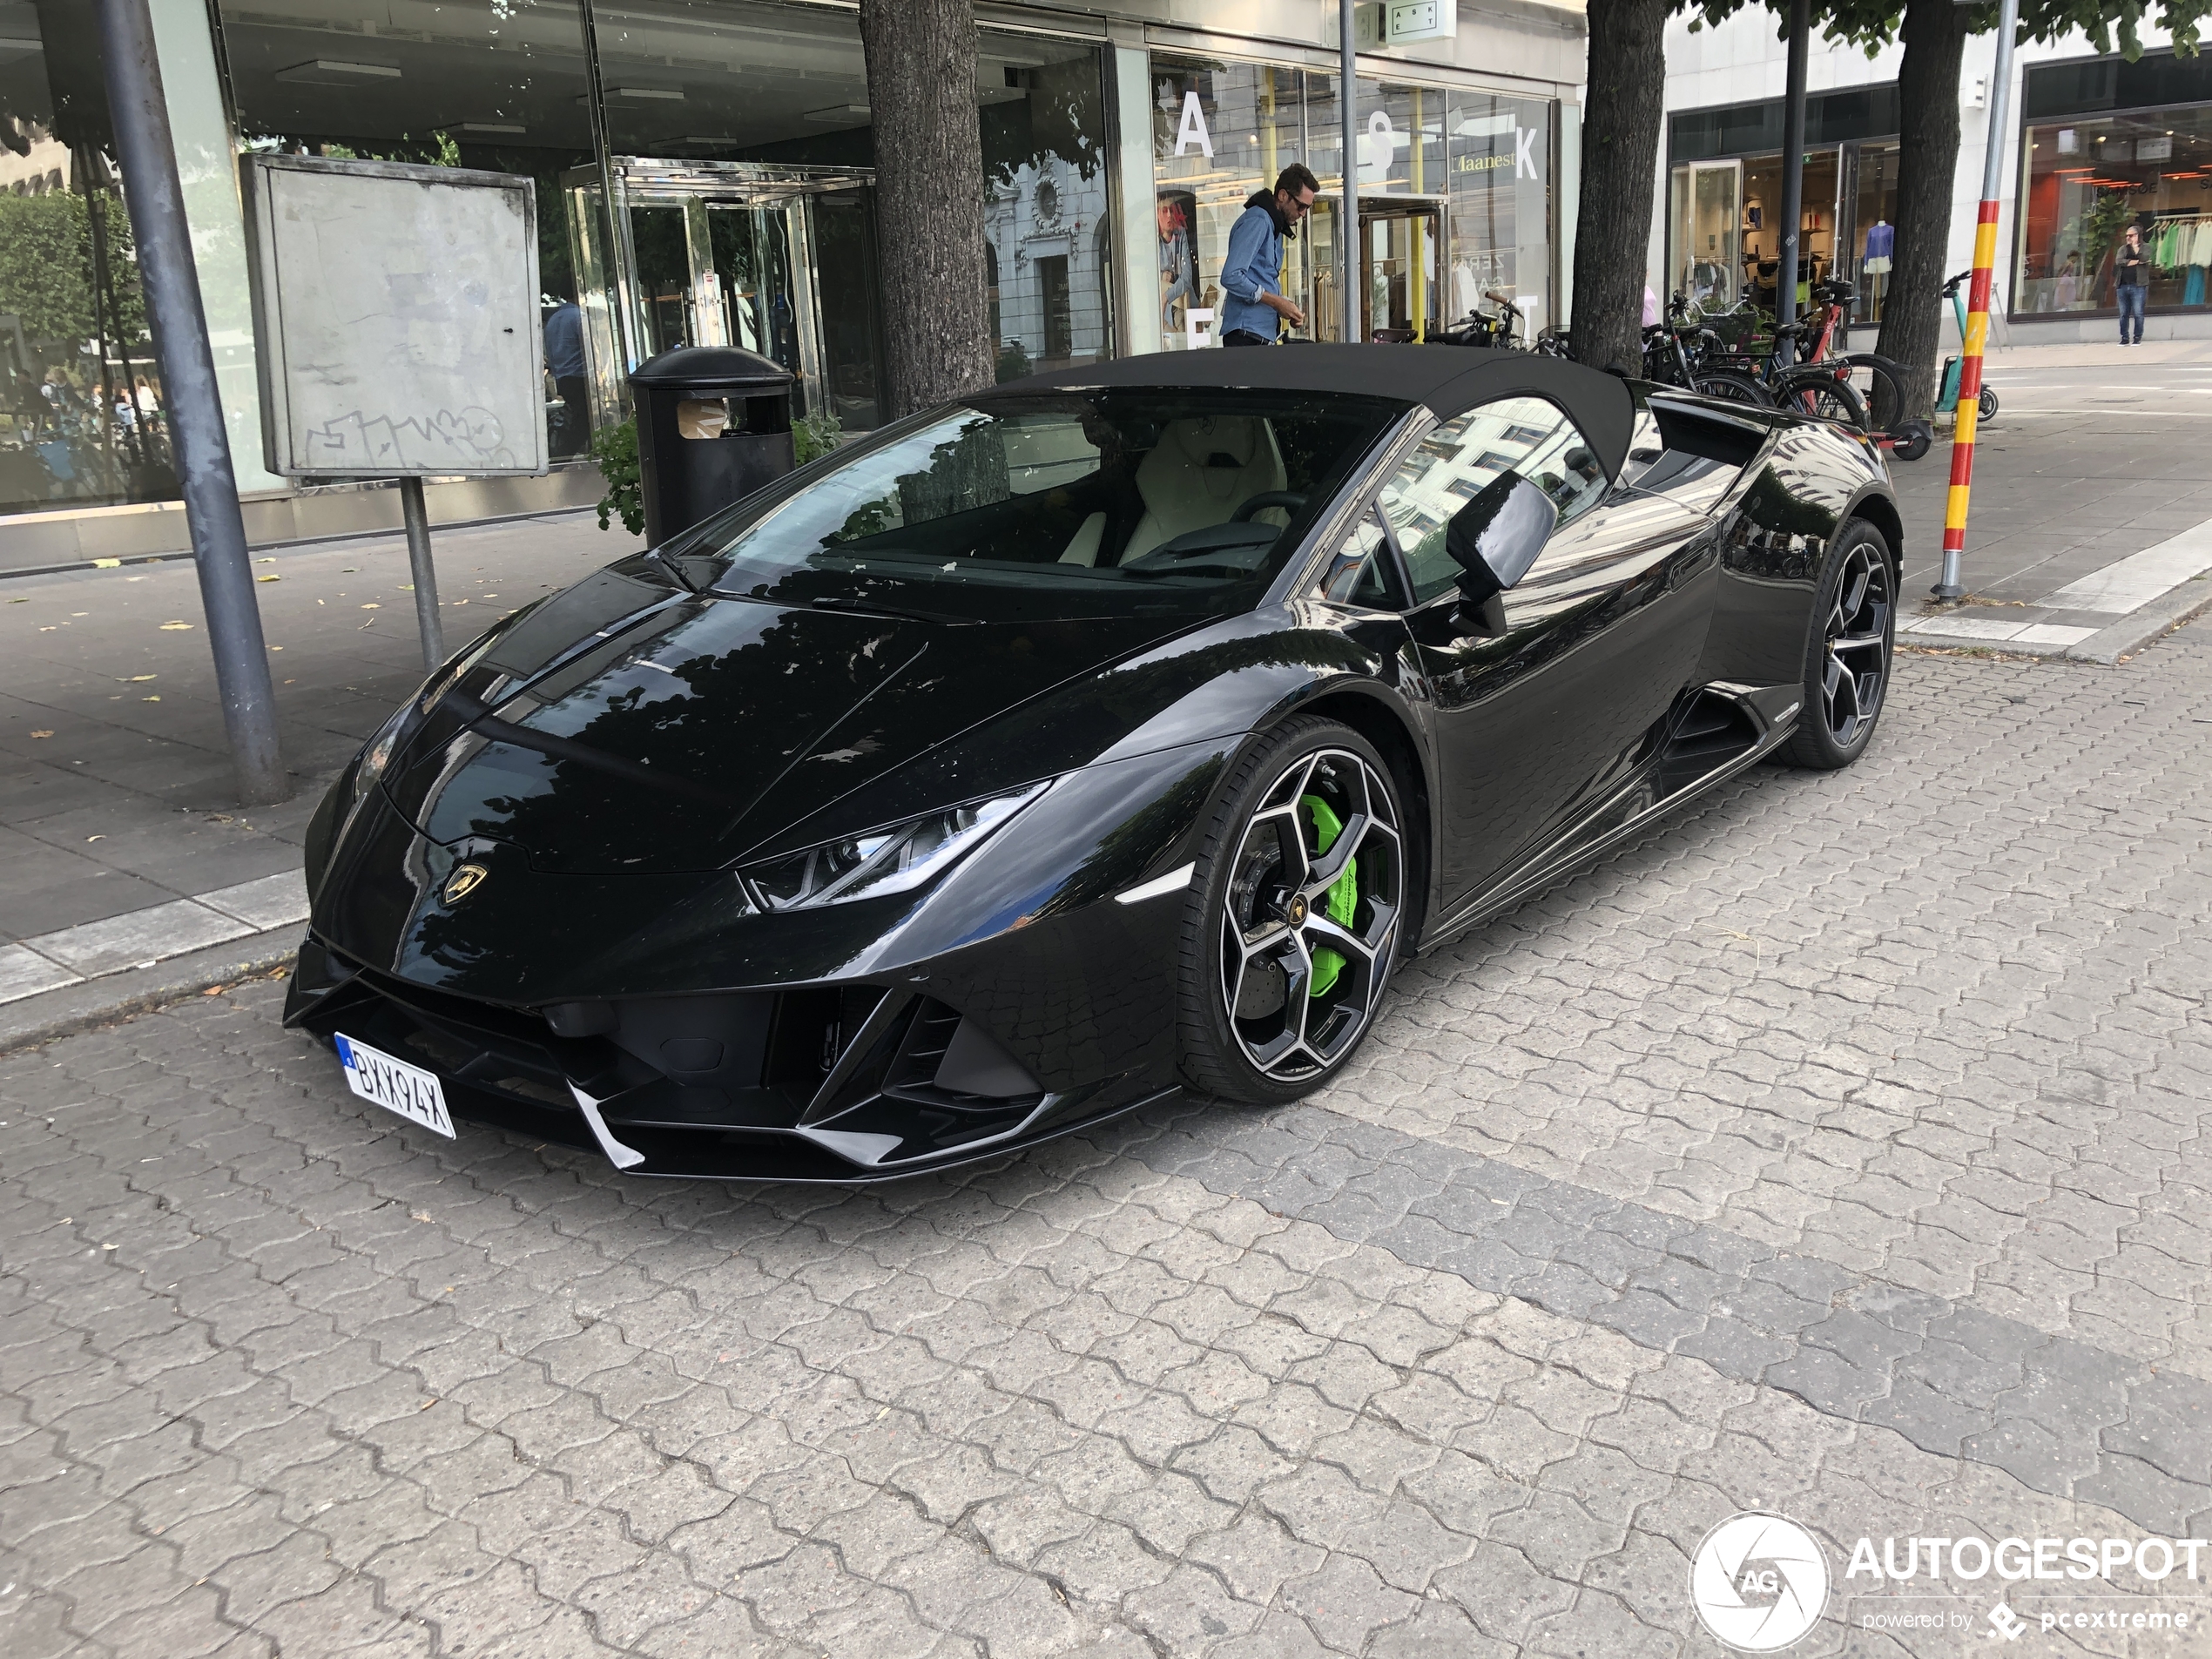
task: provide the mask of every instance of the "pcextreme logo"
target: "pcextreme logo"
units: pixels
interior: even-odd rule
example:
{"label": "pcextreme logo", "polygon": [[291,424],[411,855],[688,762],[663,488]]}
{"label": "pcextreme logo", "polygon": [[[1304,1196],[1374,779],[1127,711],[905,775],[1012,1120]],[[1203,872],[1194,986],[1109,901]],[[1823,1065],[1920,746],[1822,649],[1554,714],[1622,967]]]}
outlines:
{"label": "pcextreme logo", "polygon": [[1692,1603],[1707,1630],[1722,1643],[1744,1652],[1771,1653],[1796,1642],[1812,1629],[1825,1607],[1830,1588],[1828,1562],[1818,1543],[1804,1527],[1782,1516],[1749,1511],[1731,1516],[1709,1531],[1692,1558],[1689,1588]]}

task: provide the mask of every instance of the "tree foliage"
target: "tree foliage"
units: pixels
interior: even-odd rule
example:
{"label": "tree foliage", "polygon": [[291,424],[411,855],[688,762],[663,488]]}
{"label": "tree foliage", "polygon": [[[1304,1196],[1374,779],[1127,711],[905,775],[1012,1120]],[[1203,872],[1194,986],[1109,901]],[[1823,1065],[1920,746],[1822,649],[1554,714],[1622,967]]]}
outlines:
{"label": "tree foliage", "polygon": [[0,313],[20,317],[25,333],[32,338],[79,341],[93,338],[99,314],[112,301],[115,314],[106,316],[106,338],[111,342],[134,344],[145,339],[145,317],[127,213],[113,196],[101,199],[109,286],[95,307],[92,210],[86,196],[56,191],[42,196],[0,195]]}
{"label": "tree foliage", "polygon": [[1094,130],[1100,89],[1096,67],[1081,57],[1022,71],[1023,97],[981,105],[978,112],[984,172],[988,180],[1001,186],[1012,186],[1023,168],[1042,172],[1055,156],[1070,165],[1082,179],[1091,179],[1105,162],[1102,135]]}
{"label": "tree foliage", "polygon": [[[2178,53],[2194,55],[2198,47],[2200,25],[2212,5],[2206,0],[2161,0],[2155,9],[2140,0],[2020,0],[2018,43],[2054,43],[2076,29],[2086,34],[2101,55],[2117,51],[2132,62],[2143,52],[2142,30],[2148,23],[2169,32]],[[1817,0],[1813,20],[1826,39],[1858,46],[1871,54],[1898,39],[1909,0]],[[1777,35],[1787,32],[1789,0],[1696,0],[1682,7],[1702,24],[1715,24],[1752,5],[1764,4],[1777,17]],[[1993,31],[2000,23],[2000,7],[1987,0],[1957,7],[1969,35]]]}

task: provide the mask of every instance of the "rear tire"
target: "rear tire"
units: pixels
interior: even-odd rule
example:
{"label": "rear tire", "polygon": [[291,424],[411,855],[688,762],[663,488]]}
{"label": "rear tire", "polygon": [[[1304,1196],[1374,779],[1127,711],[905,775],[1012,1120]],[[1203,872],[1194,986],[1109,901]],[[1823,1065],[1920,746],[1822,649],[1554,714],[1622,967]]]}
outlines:
{"label": "rear tire", "polygon": [[1855,762],[1869,745],[1885,698],[1893,651],[1898,572],[1885,536],[1865,520],[1851,519],[1838,532],[1822,570],[1808,634],[1801,705],[1796,730],[1782,748],[1782,756],[1800,767],[1835,771]]}
{"label": "rear tire", "polygon": [[1699,371],[1695,377],[1695,388],[1700,395],[1761,408],[1771,408],[1773,404],[1764,388],[1750,377],[1730,371]]}
{"label": "rear tire", "polygon": [[1383,758],[1364,737],[1338,722],[1300,717],[1263,736],[1238,765],[1205,834],[1183,927],[1179,957],[1180,1069],[1194,1089],[1221,1098],[1260,1104],[1281,1104],[1311,1093],[1339,1072],[1366,1037],[1402,948],[1409,868],[1397,784]]}
{"label": "rear tire", "polygon": [[1978,420],[1986,422],[1994,419],[1999,412],[1999,399],[1993,388],[1985,386],[1979,390],[1978,404]]}

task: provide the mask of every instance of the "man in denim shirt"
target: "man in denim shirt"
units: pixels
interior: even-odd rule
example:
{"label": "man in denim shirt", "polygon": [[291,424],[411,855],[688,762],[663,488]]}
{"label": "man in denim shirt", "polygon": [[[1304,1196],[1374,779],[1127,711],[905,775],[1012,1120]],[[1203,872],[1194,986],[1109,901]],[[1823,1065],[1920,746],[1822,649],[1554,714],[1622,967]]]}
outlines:
{"label": "man in denim shirt", "polygon": [[1296,235],[1297,225],[1309,214],[1318,190],[1318,180],[1305,166],[1295,163],[1283,170],[1272,192],[1255,192],[1230,233],[1221,285],[1226,295],[1222,312],[1220,340],[1225,347],[1273,344],[1280,319],[1299,327],[1305,324],[1304,312],[1279,291],[1285,241]]}

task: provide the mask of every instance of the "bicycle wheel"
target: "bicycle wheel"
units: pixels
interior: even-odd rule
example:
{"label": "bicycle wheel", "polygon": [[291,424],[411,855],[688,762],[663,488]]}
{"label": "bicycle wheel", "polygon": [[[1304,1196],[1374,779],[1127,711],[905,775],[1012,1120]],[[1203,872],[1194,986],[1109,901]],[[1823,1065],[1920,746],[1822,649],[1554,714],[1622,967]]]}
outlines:
{"label": "bicycle wheel", "polygon": [[1701,370],[1695,375],[1695,389],[1703,395],[1764,408],[1772,407],[1772,401],[1764,388],[1748,376],[1727,371]]}
{"label": "bicycle wheel", "polygon": [[1851,367],[1850,384],[1865,404],[1874,430],[1897,433],[1904,418],[1904,402],[1900,368],[1892,361],[1874,354],[1852,354],[1841,360]]}
{"label": "bicycle wheel", "polygon": [[1782,377],[1775,389],[1777,401],[1782,407],[1817,418],[1845,424],[1865,432],[1872,430],[1865,401],[1846,381],[1838,380],[1831,369]]}

